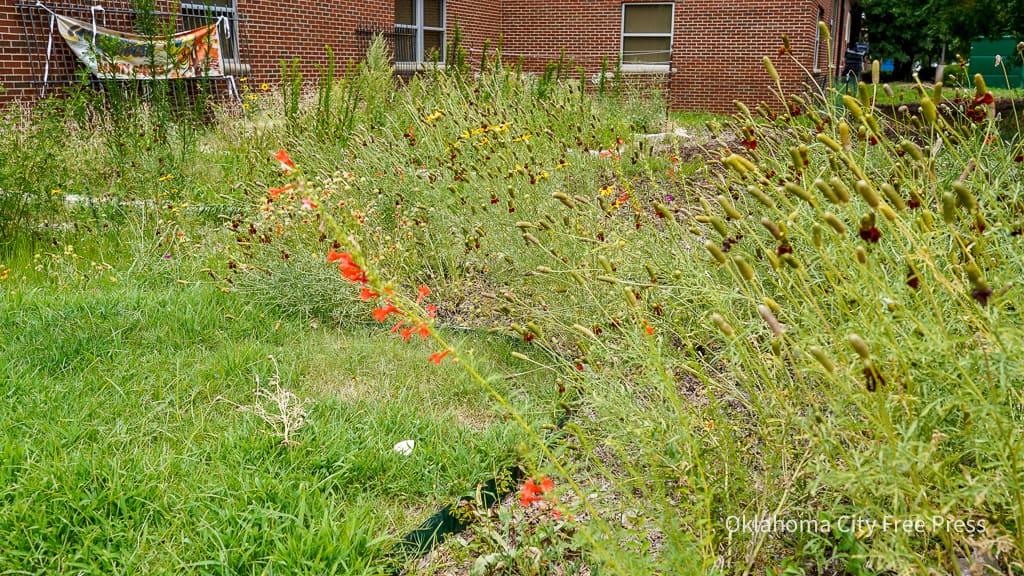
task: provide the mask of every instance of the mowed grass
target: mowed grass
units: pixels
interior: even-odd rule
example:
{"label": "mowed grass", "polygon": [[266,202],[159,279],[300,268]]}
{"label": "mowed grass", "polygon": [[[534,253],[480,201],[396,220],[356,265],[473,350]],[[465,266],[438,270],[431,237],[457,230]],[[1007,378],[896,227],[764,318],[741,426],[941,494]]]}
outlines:
{"label": "mowed grass", "polygon": [[[166,282],[133,275],[118,265],[83,287],[58,289],[30,267],[30,255],[14,253],[5,258],[18,277],[5,280],[0,303],[0,573],[6,574],[323,573],[378,573],[390,567],[387,546],[442,505],[513,463],[511,451],[525,436],[456,365],[428,365],[429,344],[403,341],[376,326],[329,326],[258,307],[208,284]],[[293,437],[297,444],[285,446],[255,414],[235,408],[254,404],[257,379],[266,387],[275,376],[307,406],[307,424]],[[493,378],[493,384],[538,426],[549,420],[553,385],[535,373],[513,379]],[[480,370],[496,376],[521,370],[509,340],[465,332],[450,336],[464,350],[475,349]],[[394,452],[394,443],[412,439],[417,445],[409,457]]]}

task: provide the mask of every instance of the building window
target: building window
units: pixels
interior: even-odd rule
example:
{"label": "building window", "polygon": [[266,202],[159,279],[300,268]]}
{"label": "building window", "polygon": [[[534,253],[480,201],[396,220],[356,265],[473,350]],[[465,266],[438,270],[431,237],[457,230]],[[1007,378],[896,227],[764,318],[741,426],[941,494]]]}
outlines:
{"label": "building window", "polygon": [[220,41],[221,57],[223,61],[238,61],[239,57],[238,40],[238,18],[236,0],[194,0],[180,2],[180,9],[185,29],[194,29],[218,20],[221,16],[225,18],[218,27]]}
{"label": "building window", "polygon": [[667,70],[671,65],[674,3],[629,3],[622,6],[621,62],[625,70],[652,67]]}
{"label": "building window", "polygon": [[817,14],[817,19],[815,23],[815,41],[814,45],[813,68],[814,71],[820,71],[820,57],[822,46],[821,47],[822,40],[821,29],[818,24],[824,21],[825,16],[823,8],[819,7]]}
{"label": "building window", "polygon": [[395,13],[396,33],[394,51],[396,62],[405,63],[439,61],[443,61],[445,57],[445,6],[443,0],[396,0]]}

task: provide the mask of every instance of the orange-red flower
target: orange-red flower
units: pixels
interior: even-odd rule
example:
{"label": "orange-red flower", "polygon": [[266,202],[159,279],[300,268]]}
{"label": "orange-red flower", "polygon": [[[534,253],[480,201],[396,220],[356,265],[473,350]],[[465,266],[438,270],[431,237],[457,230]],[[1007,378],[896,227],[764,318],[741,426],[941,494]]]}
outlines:
{"label": "orange-red flower", "polygon": [[430,294],[430,289],[426,286],[421,285],[418,289],[418,297],[416,301],[417,305],[420,304],[424,297]]}
{"label": "orange-red flower", "polygon": [[392,304],[388,304],[382,308],[378,308],[373,311],[373,316],[375,320],[379,322],[383,322],[390,314],[394,314],[401,315],[401,311]]}
{"label": "orange-red flower", "polygon": [[536,502],[542,501],[544,493],[551,491],[554,487],[554,482],[550,479],[546,477],[542,477],[538,485],[533,478],[527,479],[520,491],[520,503],[523,507],[527,507]]}
{"label": "orange-red flower", "polygon": [[445,351],[432,354],[428,359],[428,363],[429,362],[439,365],[444,358],[450,353],[450,349],[443,350]]}
{"label": "orange-red flower", "polygon": [[333,263],[338,262],[338,267],[344,277],[351,282],[356,283],[366,284],[368,279],[364,271],[354,262],[350,253],[339,253],[331,249],[328,255],[328,262]]}
{"label": "orange-red flower", "polygon": [[280,164],[282,170],[287,173],[296,168],[296,166],[290,158],[288,154],[285,149],[280,149],[275,155],[274,157]]}
{"label": "orange-red flower", "polygon": [[375,292],[368,288],[364,287],[361,291],[359,296],[361,300],[366,301],[379,297],[379,294]]}
{"label": "orange-red flower", "polygon": [[289,184],[279,188],[269,188],[269,194],[270,198],[275,200],[284,192],[289,191],[293,189],[293,184]]}
{"label": "orange-red flower", "polygon": [[429,326],[425,323],[421,323],[417,328],[417,333],[422,339],[426,339],[430,334]]}

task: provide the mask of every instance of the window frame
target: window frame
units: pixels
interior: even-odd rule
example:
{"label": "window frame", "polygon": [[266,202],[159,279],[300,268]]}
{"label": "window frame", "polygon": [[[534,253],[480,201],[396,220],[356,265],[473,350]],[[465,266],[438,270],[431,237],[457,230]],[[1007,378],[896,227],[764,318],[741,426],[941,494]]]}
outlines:
{"label": "window frame", "polygon": [[819,23],[824,22],[825,16],[825,11],[823,7],[819,5],[817,7],[817,17],[815,21],[815,33],[814,52],[812,70],[814,72],[821,72],[821,60],[822,40],[823,40]]}
{"label": "window frame", "polygon": [[447,1],[439,0],[441,11],[440,19],[441,23],[440,27],[425,25],[424,6],[424,0],[410,0],[413,6],[415,24],[397,23],[397,8],[396,13],[395,29],[413,30],[415,34],[414,60],[402,61],[396,60],[394,64],[405,67],[418,67],[431,61],[425,60],[424,47],[424,32],[439,32],[441,36],[441,43],[439,59],[440,64],[445,62],[447,47],[446,43],[447,31],[446,27],[447,19]]}
{"label": "window frame", "polygon": [[[675,8],[676,2],[622,2],[621,7],[620,38],[619,60],[621,70],[625,72],[639,72],[662,73],[671,71],[674,40]],[[636,6],[671,6],[670,29],[668,33],[626,33],[626,8]],[[624,45],[627,37],[634,38],[669,38],[668,61],[663,63],[625,63],[624,58]]]}
{"label": "window frame", "polygon": [[[226,17],[228,37],[224,34],[225,30],[218,25],[218,32],[222,47],[221,61],[230,64],[238,64],[241,60],[240,47],[238,37],[239,23],[238,0],[227,0],[230,5],[226,6],[217,5],[205,0],[184,0],[179,3],[178,11],[183,17],[198,18],[212,17],[216,19],[222,16]],[[225,56],[223,48],[225,41],[230,48],[231,57]]]}

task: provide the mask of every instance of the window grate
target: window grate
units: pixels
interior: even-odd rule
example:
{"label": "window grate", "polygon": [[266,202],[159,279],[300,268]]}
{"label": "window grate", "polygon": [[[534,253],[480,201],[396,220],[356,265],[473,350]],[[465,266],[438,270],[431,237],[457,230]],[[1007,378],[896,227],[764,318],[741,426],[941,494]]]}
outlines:
{"label": "window grate", "polygon": [[[56,26],[51,26],[51,14],[36,3],[15,3],[22,25],[26,54],[33,79],[30,83],[36,87],[38,96],[45,96],[48,91],[75,83],[99,84],[100,80],[92,76],[79,62],[62,38]],[[133,9],[131,0],[106,0],[101,9],[76,3],[72,0],[49,0],[45,6],[57,14],[66,15],[88,23],[95,19],[96,24],[121,32],[139,32],[139,14]],[[224,6],[218,5],[211,6],[195,3],[187,4],[183,3],[179,12],[155,11],[149,13],[163,23],[173,23],[175,30],[196,28],[214,20],[221,15],[228,16],[228,24],[231,28],[228,50],[224,50],[226,60],[229,49],[234,60],[239,58],[240,53],[237,30],[242,20],[232,6],[226,12]],[[173,82],[194,83],[197,79],[178,79]],[[212,83],[217,90],[222,83]],[[225,30],[221,30],[221,38],[225,38]],[[225,86],[230,94],[233,87]]]}

